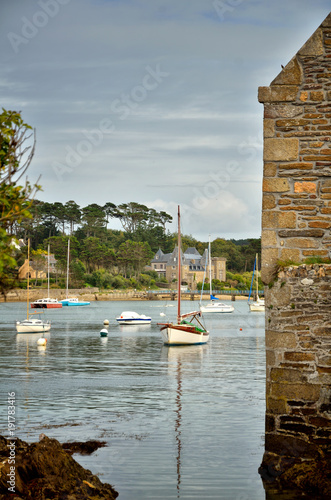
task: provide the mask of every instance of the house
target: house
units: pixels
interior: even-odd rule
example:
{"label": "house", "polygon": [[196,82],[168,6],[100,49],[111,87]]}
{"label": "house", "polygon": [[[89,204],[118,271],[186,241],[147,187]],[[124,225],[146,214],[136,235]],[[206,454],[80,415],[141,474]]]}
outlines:
{"label": "house", "polygon": [[[44,259],[43,261],[36,260],[30,259],[30,263],[27,258],[20,268],[19,267],[18,276],[19,279],[27,279],[29,272],[29,277],[32,279],[46,279],[48,272],[48,261],[47,254],[43,255]],[[54,254],[49,254],[49,273],[56,273],[56,267],[57,261],[54,256]]]}
{"label": "house", "polygon": [[[202,282],[206,272],[205,280],[209,281],[209,264],[207,261],[207,250],[204,251],[202,256],[195,248],[191,247],[184,252],[181,252],[181,260],[182,282],[187,284],[189,288],[194,289],[196,288],[198,282]],[[161,249],[158,250],[151,262],[150,269],[156,271],[160,277],[164,277],[169,282],[177,281],[178,269],[178,247],[176,246],[172,253],[164,254]],[[220,257],[213,257],[211,260],[211,273],[212,279],[217,279],[221,281],[226,281],[226,258]]]}

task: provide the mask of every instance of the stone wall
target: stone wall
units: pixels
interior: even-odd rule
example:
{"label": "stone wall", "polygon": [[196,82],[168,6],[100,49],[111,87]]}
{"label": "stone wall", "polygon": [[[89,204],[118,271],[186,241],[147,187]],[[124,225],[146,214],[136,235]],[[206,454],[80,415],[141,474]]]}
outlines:
{"label": "stone wall", "polygon": [[[266,403],[266,438],[262,469],[267,476],[280,476],[294,464],[320,461],[331,457],[331,265],[327,264],[331,247],[331,13],[312,36],[268,87],[259,87],[259,101],[264,103],[264,164],[262,226],[262,279],[267,286],[265,294],[266,306],[266,342],[267,364]],[[304,263],[308,257],[323,259],[325,263],[310,265]],[[298,474],[293,470],[292,478]]]}
{"label": "stone wall", "polygon": [[303,265],[286,268],[279,272],[277,280],[265,291],[266,305],[266,323],[267,327],[266,346],[267,369],[266,374],[266,431],[264,464],[272,463],[280,471],[289,464],[302,459],[331,458],[331,324],[330,320],[331,302],[331,264]]}
{"label": "stone wall", "polygon": [[331,247],[330,229],[331,225],[331,145],[330,141],[331,133],[331,13],[308,41],[273,81],[269,87],[259,87],[258,100],[264,104],[264,163],[262,233],[262,280],[268,284],[272,279],[278,260],[301,262],[305,257],[314,256],[328,257]]}

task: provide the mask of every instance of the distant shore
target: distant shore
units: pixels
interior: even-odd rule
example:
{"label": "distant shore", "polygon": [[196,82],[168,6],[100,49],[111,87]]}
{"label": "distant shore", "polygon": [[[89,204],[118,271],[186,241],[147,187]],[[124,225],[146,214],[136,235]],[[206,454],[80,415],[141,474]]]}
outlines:
{"label": "distant shore", "polygon": [[[130,301],[153,300],[174,300],[175,295],[175,291],[166,290],[154,293],[150,291],[109,291],[101,291],[97,288],[91,288],[89,289],[70,289],[68,293],[69,297],[77,297],[83,301]],[[7,293],[6,300],[3,295],[0,295],[0,302],[27,302],[27,290],[15,289]],[[45,289],[31,289],[29,292],[29,301],[31,302],[35,300],[47,297],[49,292]],[[48,297],[62,300],[66,298],[66,290],[62,289],[58,289],[50,288]],[[181,300],[200,300],[200,292],[182,293]],[[225,295],[219,294],[215,297],[226,301],[233,300],[230,294]],[[246,296],[235,295],[235,300],[247,300]],[[209,293],[202,296],[203,300],[209,300]]]}

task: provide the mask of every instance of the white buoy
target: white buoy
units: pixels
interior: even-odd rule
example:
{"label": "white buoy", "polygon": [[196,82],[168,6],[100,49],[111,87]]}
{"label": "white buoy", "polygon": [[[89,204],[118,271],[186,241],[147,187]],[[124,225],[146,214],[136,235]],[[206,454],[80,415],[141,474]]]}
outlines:
{"label": "white buoy", "polygon": [[42,346],[46,346],[47,340],[46,338],[39,338],[37,342],[38,345]]}
{"label": "white buoy", "polygon": [[105,319],[103,324],[105,325],[109,325],[109,320],[107,319]]}
{"label": "white buoy", "polygon": [[106,329],[102,329],[100,332],[100,336],[103,337],[107,337],[108,335],[108,330]]}
{"label": "white buoy", "polygon": [[165,317],[166,315],[165,314],[161,312],[160,315],[160,316]]}

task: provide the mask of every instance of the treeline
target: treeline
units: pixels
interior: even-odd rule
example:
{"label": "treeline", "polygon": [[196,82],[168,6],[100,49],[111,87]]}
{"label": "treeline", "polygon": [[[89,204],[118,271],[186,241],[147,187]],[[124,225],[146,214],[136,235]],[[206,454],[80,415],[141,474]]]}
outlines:
{"label": "treeline", "polygon": [[[144,205],[133,202],[117,205],[108,202],[104,205],[92,204],[82,208],[72,200],[64,204],[59,202],[51,203],[35,200],[30,208],[32,218],[20,222],[14,221],[11,227],[11,234],[25,241],[30,238],[32,253],[36,256],[38,252],[47,250],[48,244],[58,263],[59,277],[65,275],[67,260],[67,245],[70,237],[70,276],[71,286],[82,286],[86,284],[108,288],[118,288],[131,285],[136,287],[149,285],[152,280],[157,281],[157,276],[154,272],[145,273],[144,268],[151,260],[160,247],[164,253],[172,252],[177,241],[177,233],[169,231],[165,225],[172,222],[172,216],[163,211],[159,212]],[[218,238],[211,243],[212,256],[226,257],[228,271],[238,273],[252,271],[256,252],[260,253],[260,239],[237,240],[227,240]],[[189,247],[195,247],[202,254],[209,243],[197,241],[193,236],[182,235],[183,250]],[[123,230],[115,230],[110,227],[113,219],[119,220]],[[27,252],[23,250],[22,260]]]}

